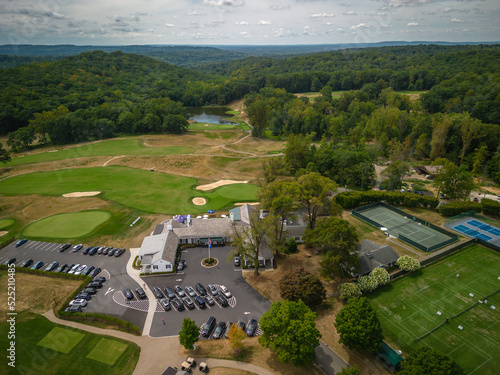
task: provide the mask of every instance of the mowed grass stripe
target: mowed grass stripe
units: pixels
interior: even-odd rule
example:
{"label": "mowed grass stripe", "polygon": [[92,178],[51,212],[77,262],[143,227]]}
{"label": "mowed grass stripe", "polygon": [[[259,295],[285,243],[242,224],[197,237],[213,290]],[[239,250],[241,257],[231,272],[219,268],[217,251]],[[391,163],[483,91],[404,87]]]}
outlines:
{"label": "mowed grass stripe", "polygon": [[143,146],[140,139],[134,138],[130,139],[117,139],[98,142],[56,151],[46,152],[23,156],[24,157],[14,157],[10,162],[5,165],[10,166],[71,159],[84,157],[107,156],[114,156],[125,155],[129,156],[140,155],[149,155],[153,156],[160,155],[172,155],[192,153],[194,148],[186,146],[150,147]]}
{"label": "mowed grass stripe", "polygon": [[[8,195],[28,195],[32,194],[57,195],[78,191],[104,191],[104,198],[120,203],[126,206],[154,213],[176,214],[187,213],[196,214],[205,212],[210,209],[215,210],[221,210],[236,202],[251,202],[255,201],[258,188],[250,184],[242,184],[226,185],[209,192],[196,190],[197,179],[119,166],[70,169],[46,172],[39,172],[13,177],[0,182],[0,193]],[[203,197],[207,200],[207,204],[203,206],[195,206],[191,201],[193,197]]]}
{"label": "mowed grass stripe", "polygon": [[0,219],[0,230],[1,230],[10,226],[15,223],[15,220],[13,219]]}
{"label": "mowed grass stripe", "polygon": [[109,365],[114,365],[119,358],[127,348],[128,346],[127,344],[106,338],[102,338],[93,349],[87,356],[87,358],[91,359],[105,363]]}
{"label": "mowed grass stripe", "polygon": [[[498,310],[491,309],[491,305],[500,306],[500,292],[489,298],[487,304],[479,304],[456,318],[452,317],[498,289],[497,280],[500,261],[500,254],[477,245],[473,245],[456,253],[435,264],[397,280],[369,295],[373,305],[377,309],[383,330],[388,339],[407,352],[426,346],[430,346],[457,361],[467,373],[494,375],[500,365],[500,360],[496,355],[500,350],[500,329]],[[449,316],[451,321],[420,341],[414,342],[414,340],[444,321]],[[475,297],[470,297],[468,293],[473,293]],[[458,325],[462,326],[463,330],[458,329]],[[438,309],[443,315],[437,314]]]}
{"label": "mowed grass stripe", "polygon": [[82,333],[58,327],[54,327],[44,338],[37,343],[37,345],[57,351],[63,353],[67,354],[86,336]]}
{"label": "mowed grass stripe", "polygon": [[54,215],[37,221],[32,223],[23,229],[22,234],[27,237],[50,238],[76,238],[81,237],[90,233],[100,225],[110,219],[112,215],[108,211],[92,210],[79,212]]}

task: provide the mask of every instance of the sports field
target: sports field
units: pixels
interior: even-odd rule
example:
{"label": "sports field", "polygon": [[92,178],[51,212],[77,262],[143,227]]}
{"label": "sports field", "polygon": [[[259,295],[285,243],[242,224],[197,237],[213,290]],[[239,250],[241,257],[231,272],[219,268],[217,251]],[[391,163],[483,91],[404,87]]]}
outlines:
{"label": "sports field", "polygon": [[[500,367],[500,293],[492,294],[500,289],[500,254],[478,245],[473,245],[447,257],[435,264],[397,280],[378,290],[368,296],[377,312],[385,335],[394,345],[407,353],[420,347],[428,346],[454,359],[469,374],[481,374],[492,375],[497,374]],[[424,336],[436,327],[436,331]]]}
{"label": "sports field", "polygon": [[[257,187],[250,184],[238,184],[223,186],[207,193],[194,189],[198,184],[197,179],[126,167],[116,166],[105,167],[70,169],[21,175],[0,181],[0,194],[13,195],[27,195],[31,194],[52,195],[61,195],[67,193],[81,191],[103,191],[105,199],[117,202],[126,206],[154,213],[175,214],[194,214],[203,213],[211,209],[216,211],[223,209],[236,202],[251,202],[256,200]],[[195,206],[191,201],[193,197],[204,197],[208,203],[203,206]]]}
{"label": "sports field", "polygon": [[382,205],[362,209],[363,207],[356,210],[357,216],[362,219],[366,218],[380,227],[386,227],[388,233],[412,245],[416,246],[420,245],[425,251],[432,251],[429,249],[435,249],[453,241],[453,234],[447,234],[436,230],[429,226],[429,223],[423,223],[419,220],[411,215],[403,212],[399,213]]}

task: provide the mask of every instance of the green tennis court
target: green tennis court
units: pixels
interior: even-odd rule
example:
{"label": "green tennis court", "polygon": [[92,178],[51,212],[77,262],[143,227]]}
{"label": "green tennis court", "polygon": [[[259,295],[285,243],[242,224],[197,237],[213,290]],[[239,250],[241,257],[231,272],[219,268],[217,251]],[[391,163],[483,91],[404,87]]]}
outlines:
{"label": "green tennis court", "polygon": [[467,374],[496,374],[500,365],[500,323],[499,315],[500,311],[500,288],[500,254],[496,252],[478,245],[472,245],[422,270],[399,279],[369,295],[372,305],[376,310],[386,337],[397,347],[408,353],[421,347],[429,346],[457,361]]}
{"label": "green tennis court", "polygon": [[457,236],[420,219],[386,204],[377,202],[377,204],[365,206],[359,208],[353,211],[353,214],[363,220],[380,228],[386,227],[387,233],[424,251],[431,251],[443,246],[456,240]]}

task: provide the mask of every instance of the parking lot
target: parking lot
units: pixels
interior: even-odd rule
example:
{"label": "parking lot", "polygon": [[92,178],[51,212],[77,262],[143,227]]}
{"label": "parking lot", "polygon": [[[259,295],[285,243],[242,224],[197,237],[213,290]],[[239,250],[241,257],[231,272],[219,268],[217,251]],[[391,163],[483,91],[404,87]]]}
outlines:
{"label": "parking lot", "polygon": [[[259,319],[270,307],[270,303],[246,283],[242,275],[241,267],[235,267],[232,260],[227,261],[227,257],[232,251],[232,247],[212,247],[211,256],[219,260],[215,267],[209,268],[202,266],[201,261],[208,256],[208,248],[196,247],[181,251],[181,259],[186,261],[187,268],[175,274],[171,274],[143,277],[143,284],[140,285],[126,273],[126,266],[131,256],[128,251],[118,258],[101,255],[83,255],[81,250],[75,253],[70,249],[59,253],[60,244],[36,241],[29,241],[18,248],[13,243],[0,251],[0,263],[12,257],[16,258],[16,266],[28,259],[44,261],[44,267],[54,260],[62,264],[84,264],[102,268],[100,275],[108,279],[93,297],[82,311],[101,313],[121,318],[143,328],[149,307],[149,299],[138,299],[134,292],[134,299],[127,300],[122,292],[126,289],[134,290],[140,286],[151,289],[157,285],[164,294],[166,285],[173,289],[176,284],[184,288],[189,285],[195,289],[195,284],[200,283],[206,288],[209,283],[217,287],[223,285],[227,287],[233,296],[227,300],[228,306],[224,307],[214,297],[214,304],[201,309],[196,303],[193,310],[185,309],[179,312],[173,305],[171,310],[165,311],[157,299],[150,335],[156,337],[177,335],[181,327],[183,319],[187,317],[193,320],[201,327],[211,315],[219,322],[236,322],[241,321],[247,323],[251,319]],[[257,329],[257,335],[261,330]]]}

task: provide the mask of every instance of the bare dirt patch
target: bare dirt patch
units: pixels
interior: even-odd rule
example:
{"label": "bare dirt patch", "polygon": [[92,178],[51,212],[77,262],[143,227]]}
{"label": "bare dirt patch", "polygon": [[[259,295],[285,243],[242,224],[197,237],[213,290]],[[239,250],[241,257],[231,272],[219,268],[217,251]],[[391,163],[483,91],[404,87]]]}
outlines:
{"label": "bare dirt patch", "polygon": [[63,197],[71,198],[88,197],[97,195],[101,193],[100,191],[92,191],[88,192],[75,192],[64,194],[63,193]]}
{"label": "bare dirt patch", "polygon": [[3,236],[9,232],[7,231],[0,231],[0,237]]}
{"label": "bare dirt patch", "polygon": [[206,203],[206,199],[201,197],[196,197],[192,199],[192,203],[199,206],[207,204]]}
{"label": "bare dirt patch", "polygon": [[221,180],[210,184],[202,185],[197,186],[196,189],[200,190],[205,191],[211,190],[221,186],[233,184],[246,183],[249,181],[224,180]]}

